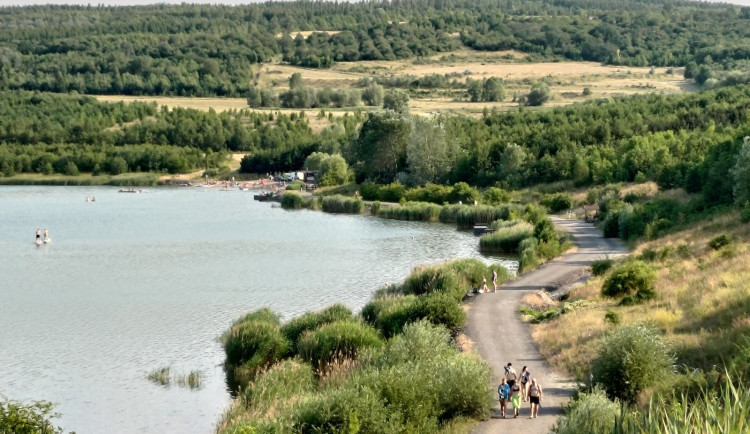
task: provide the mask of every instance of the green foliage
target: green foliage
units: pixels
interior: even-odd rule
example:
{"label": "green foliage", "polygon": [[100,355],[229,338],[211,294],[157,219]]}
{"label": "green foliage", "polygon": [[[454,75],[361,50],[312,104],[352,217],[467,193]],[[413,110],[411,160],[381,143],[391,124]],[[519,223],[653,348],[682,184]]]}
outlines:
{"label": "green foliage", "polygon": [[289,343],[280,330],[278,317],[266,308],[251,313],[233,323],[229,330],[222,335],[222,341],[227,358],[227,364],[234,366],[241,366],[253,375],[259,371],[266,368],[284,357],[289,349]]}
{"label": "green foliage", "polygon": [[319,326],[333,322],[347,320],[352,318],[352,312],[344,306],[339,303],[322,310],[315,312],[308,312],[285,323],[281,328],[281,332],[291,344],[292,351],[296,351],[297,341],[304,332],[317,329]]}
{"label": "green foliage", "polygon": [[440,266],[428,266],[416,268],[406,279],[400,289],[401,293],[418,295],[436,292],[442,292],[455,297],[459,302],[467,292],[467,288],[461,288],[456,273],[447,266],[442,265]]}
{"label": "green foliage", "polygon": [[303,208],[304,201],[302,197],[297,193],[287,192],[282,196],[281,201],[281,207],[284,209],[289,209],[298,210]]}
{"label": "green foliage", "polygon": [[340,195],[334,195],[332,196],[326,196],[322,198],[322,211],[330,213],[336,213],[359,214],[363,213],[365,208],[364,203],[361,199],[348,197]]}
{"label": "green foliage", "polygon": [[604,260],[598,260],[593,262],[591,266],[592,271],[592,275],[597,276],[603,275],[613,267],[614,261],[610,259],[606,259]]}
{"label": "green foliage", "polygon": [[619,399],[628,403],[633,403],[641,392],[671,372],[675,360],[667,345],[660,336],[658,331],[653,328],[643,324],[630,325],[618,327],[605,335],[601,342],[597,357],[593,362],[592,373],[594,383],[602,386],[610,398]]}
{"label": "green foliage", "polygon": [[442,207],[434,204],[421,202],[408,202],[404,205],[400,205],[378,208],[377,216],[382,218],[413,221],[423,221],[434,222],[438,220]]}
{"label": "green foliage", "polygon": [[651,299],[656,296],[655,287],[656,277],[656,273],[653,267],[643,262],[637,261],[629,261],[615,268],[605,280],[602,286],[602,295],[609,297],[617,297],[623,295],[631,297],[634,302]]}
{"label": "green foliage", "polygon": [[378,215],[381,208],[382,203],[378,201],[374,201],[371,205],[370,211],[372,215],[376,216]]}
{"label": "green foliage", "polygon": [[551,213],[557,213],[564,210],[568,210],[573,208],[573,199],[569,194],[565,193],[558,193],[546,196],[541,203],[549,208]]}
{"label": "green foliage", "polygon": [[532,323],[539,323],[553,319],[554,319],[563,314],[566,314],[574,310],[591,305],[592,303],[586,300],[576,300],[571,302],[565,302],[559,307],[552,307],[539,311],[526,306],[519,307],[518,310],[522,314],[522,318],[526,321]]}
{"label": "green foliage", "polygon": [[605,314],[604,321],[610,324],[616,325],[620,324],[621,320],[621,315],[618,313],[612,310],[607,310]]}
{"label": "green foliage", "polygon": [[391,110],[400,115],[407,115],[410,113],[409,100],[409,96],[406,92],[396,89],[390,89],[385,94],[383,101],[383,110]]}
{"label": "green foliage", "polygon": [[265,371],[261,372],[253,382],[249,383],[247,388],[241,393],[245,406],[255,411],[265,412],[287,399],[298,397],[312,390],[314,385],[314,374],[310,365],[293,359],[279,362]]}
{"label": "green foliage", "polygon": [[750,200],[750,136],[743,138],[743,143],[737,156],[735,166],[730,170],[734,181],[733,191],[735,203],[741,206],[749,202]]}
{"label": "green foliage", "polygon": [[63,433],[62,429],[53,425],[51,419],[58,418],[60,414],[54,413],[54,404],[44,401],[36,401],[28,403],[24,403],[8,399],[4,397],[0,401],[0,433],[25,434],[56,434]]}
{"label": "green foliage", "polygon": [[541,261],[541,259],[538,254],[538,249],[539,243],[537,239],[533,237],[527,238],[521,241],[519,245],[519,271],[524,272],[532,269],[539,265]]}
{"label": "green foliage", "polygon": [[522,222],[514,222],[511,226],[501,227],[491,234],[483,235],[480,239],[480,249],[484,252],[511,253],[518,252],[519,245],[525,239],[533,236],[534,228],[530,223]]}
{"label": "green foliage", "polygon": [[494,187],[490,187],[483,193],[482,198],[483,202],[490,205],[498,205],[503,204],[509,202],[512,198],[510,193],[500,188]]}
{"label": "green foliage", "polygon": [[570,404],[565,411],[565,415],[558,420],[551,431],[558,434],[599,433],[606,433],[613,432],[616,417],[620,415],[620,406],[618,402],[613,402],[608,399],[606,393],[601,389],[597,388],[589,393],[580,393]]}
{"label": "green foliage", "polygon": [[315,330],[304,333],[297,343],[298,352],[302,359],[312,364],[315,369],[324,372],[331,362],[354,358],[367,348],[375,348],[382,345],[382,341],[375,330],[367,324],[350,320],[338,321],[322,325]]}
{"label": "green foliage", "polygon": [[709,247],[714,250],[718,250],[722,248],[731,244],[732,242],[732,238],[731,234],[722,234],[710,240],[708,244]]}
{"label": "green foliage", "polygon": [[551,98],[549,86],[545,83],[538,83],[533,85],[530,92],[526,97],[526,104],[530,106],[541,106]]}

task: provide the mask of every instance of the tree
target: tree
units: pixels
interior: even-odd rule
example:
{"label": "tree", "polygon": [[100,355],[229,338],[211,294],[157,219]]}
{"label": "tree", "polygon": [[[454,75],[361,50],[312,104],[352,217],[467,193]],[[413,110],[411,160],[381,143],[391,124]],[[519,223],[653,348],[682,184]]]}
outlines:
{"label": "tree", "polygon": [[412,122],[410,118],[391,110],[371,113],[360,129],[359,136],[351,142],[349,160],[357,175],[358,182],[369,179],[385,183],[392,182],[398,172],[405,170],[406,166],[406,149],[411,136]]}
{"label": "tree", "polygon": [[439,182],[444,180],[454,166],[460,150],[457,142],[447,136],[444,126],[439,120],[421,117],[416,117],[413,121],[413,126],[410,139],[406,149],[406,153],[409,171],[414,184],[421,185],[430,182]]}
{"label": "tree", "polygon": [[541,106],[550,99],[550,90],[546,83],[536,83],[532,88],[530,92],[526,97],[527,105],[532,106]]}
{"label": "tree", "polygon": [[346,183],[349,177],[349,171],[348,166],[344,158],[341,155],[337,154],[328,157],[321,162],[319,171],[320,185],[324,186],[339,185]]}
{"label": "tree", "polygon": [[662,339],[658,330],[644,324],[636,324],[617,328],[606,335],[601,342],[597,358],[593,361],[592,372],[593,382],[602,386],[610,398],[616,398],[628,403],[633,403],[641,392],[672,371],[672,366],[675,359],[668,346]]}
{"label": "tree", "polygon": [[750,136],[746,136],[744,140],[737,157],[736,162],[731,172],[734,182],[734,186],[733,190],[735,203],[741,206],[745,206],[750,200]]}
{"label": "tree", "polygon": [[331,158],[329,154],[322,152],[314,152],[308,156],[305,160],[303,167],[306,170],[313,171],[317,171],[321,170],[322,163],[329,158]]}
{"label": "tree", "polygon": [[695,77],[696,83],[703,85],[708,79],[712,78],[714,74],[712,70],[709,66],[705,65],[701,65]]}
{"label": "tree", "polygon": [[505,98],[505,90],[502,84],[502,81],[497,77],[490,77],[484,81],[482,92],[482,99],[485,101],[495,102],[498,101],[503,101]]}
{"label": "tree", "polygon": [[384,97],[383,87],[376,83],[372,81],[362,92],[362,100],[366,105],[373,106],[380,106],[383,102],[383,95]]}
{"label": "tree", "polygon": [[303,81],[301,73],[296,72],[291,75],[289,79],[289,87],[290,89],[294,89],[302,86],[303,85]]}
{"label": "tree", "polygon": [[468,91],[470,98],[471,102],[480,102],[482,95],[482,83],[478,80],[469,79],[467,79]]}
{"label": "tree", "polygon": [[404,91],[397,89],[391,89],[384,95],[383,106],[384,110],[392,110],[400,114],[410,114],[409,99],[409,95]]}

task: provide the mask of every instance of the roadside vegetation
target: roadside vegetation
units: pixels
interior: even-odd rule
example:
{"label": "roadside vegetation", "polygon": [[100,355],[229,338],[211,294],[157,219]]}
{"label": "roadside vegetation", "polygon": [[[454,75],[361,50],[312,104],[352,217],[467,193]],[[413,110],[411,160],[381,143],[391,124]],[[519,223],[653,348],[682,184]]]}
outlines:
{"label": "roadside vegetation", "polygon": [[458,260],[443,264],[416,268],[402,284],[381,288],[358,316],[339,304],[317,312],[309,312],[284,323],[268,308],[252,312],[236,321],[222,337],[227,356],[227,372],[238,385],[239,394],[225,414],[217,429],[222,433],[277,430],[295,432],[338,432],[352,430],[363,432],[433,432],[453,426],[470,426],[471,422],[488,418],[492,401],[491,373],[487,364],[475,355],[462,353],[457,349],[454,337],[466,319],[460,302],[468,291],[481,285],[482,278],[497,270],[500,282],[508,278],[507,270],[497,266],[490,268],[476,260]]}

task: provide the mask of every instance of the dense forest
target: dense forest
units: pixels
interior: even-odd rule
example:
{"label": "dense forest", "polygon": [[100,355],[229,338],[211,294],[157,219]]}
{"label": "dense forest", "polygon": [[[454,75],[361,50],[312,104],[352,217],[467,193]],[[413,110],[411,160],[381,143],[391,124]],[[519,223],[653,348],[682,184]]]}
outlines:
{"label": "dense forest", "polygon": [[[687,75],[698,74],[700,66],[706,66],[704,76],[745,67],[750,56],[750,8],[690,2],[656,1],[577,0],[550,2],[523,0],[407,0],[387,2],[274,2],[234,7],[196,5],[133,7],[101,7],[45,6],[0,8],[0,89],[16,89],[104,94],[207,96],[246,96],[256,78],[258,65],[279,58],[292,64],[320,68],[342,61],[413,58],[453,50],[462,45],[478,50],[514,49],[533,54],[534,58],[588,60],[620,65],[689,66]],[[302,30],[317,31],[331,30],[339,33],[315,33],[307,38],[291,33]]]}

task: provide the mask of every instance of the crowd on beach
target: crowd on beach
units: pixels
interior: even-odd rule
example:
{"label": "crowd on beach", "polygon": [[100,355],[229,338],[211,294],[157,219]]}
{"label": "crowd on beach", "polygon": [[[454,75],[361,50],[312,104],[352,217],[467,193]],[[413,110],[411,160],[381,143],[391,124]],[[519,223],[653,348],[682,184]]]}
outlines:
{"label": "crowd on beach", "polygon": [[504,367],[505,373],[498,388],[498,393],[502,418],[506,418],[506,409],[509,401],[513,410],[514,418],[518,417],[522,401],[530,403],[530,412],[529,419],[536,418],[543,395],[543,391],[536,378],[532,378],[530,373],[524,365],[519,375],[510,362]]}

